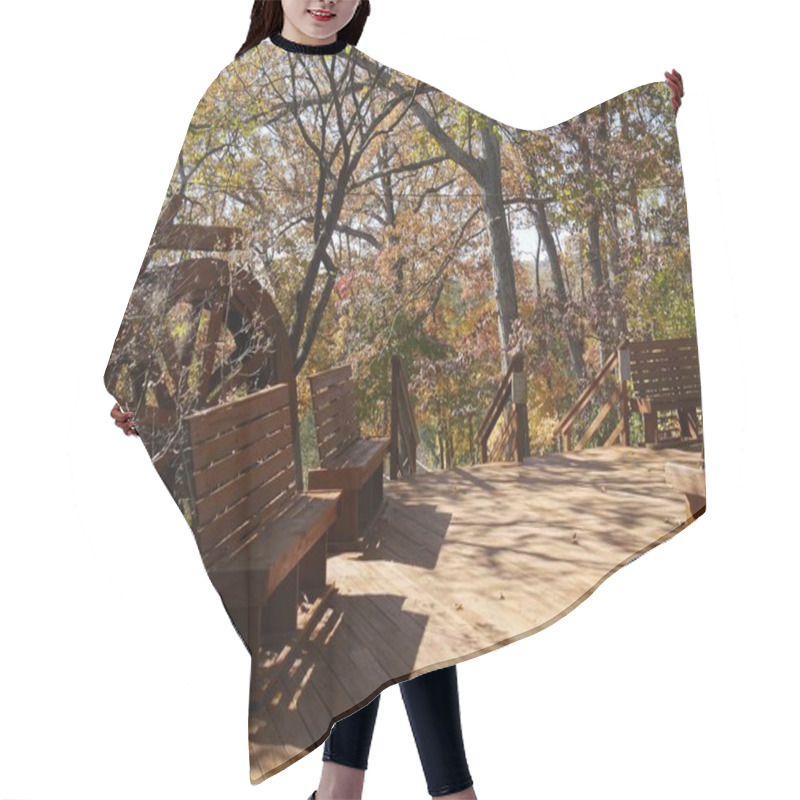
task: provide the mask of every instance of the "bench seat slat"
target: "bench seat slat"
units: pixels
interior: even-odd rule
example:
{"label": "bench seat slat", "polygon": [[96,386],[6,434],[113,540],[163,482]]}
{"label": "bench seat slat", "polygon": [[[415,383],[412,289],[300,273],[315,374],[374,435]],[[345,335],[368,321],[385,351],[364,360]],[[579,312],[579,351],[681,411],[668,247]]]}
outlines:
{"label": "bench seat slat", "polygon": [[701,407],[701,395],[687,395],[685,396],[651,397],[635,397],[630,400],[631,404],[634,411],[641,413],[651,413],[657,411],[666,411],[678,408],[696,408]]}
{"label": "bench seat slat", "polygon": [[209,575],[222,596],[234,606],[252,606],[252,598],[248,596],[254,581],[266,596],[270,595],[337,518],[341,491],[314,492],[301,492],[280,515],[269,520],[262,529],[254,533],[250,540],[223,562],[212,566],[209,570]]}
{"label": "bench seat slat", "polygon": [[382,454],[387,452],[390,439],[382,437],[369,437],[358,440],[351,445],[331,463],[330,469],[359,469],[368,471],[377,464]]}
{"label": "bench seat slat", "polygon": [[365,438],[357,441],[351,445],[334,460],[324,467],[309,470],[309,485],[311,485],[313,472],[313,486],[321,488],[332,488],[336,487],[358,489],[365,481],[367,477],[375,471],[384,459],[389,447],[389,438]]}

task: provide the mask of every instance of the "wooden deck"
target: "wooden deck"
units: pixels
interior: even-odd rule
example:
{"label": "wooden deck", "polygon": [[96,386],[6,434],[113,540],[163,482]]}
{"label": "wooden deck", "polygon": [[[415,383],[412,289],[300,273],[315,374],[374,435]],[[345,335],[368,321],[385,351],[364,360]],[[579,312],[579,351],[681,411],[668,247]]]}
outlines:
{"label": "wooden deck", "polygon": [[363,706],[388,685],[492,650],[544,629],[570,612],[618,569],[687,526],[684,496],[665,483],[665,462],[698,465],[700,450],[614,447],[527,458],[524,464],[487,464],[419,475],[386,484],[382,510],[369,532],[362,552],[341,553],[328,559],[329,594],[304,614],[309,623],[305,634],[279,654],[263,653],[260,682],[263,693],[250,713],[251,783],[259,783],[325,742],[331,721]]}

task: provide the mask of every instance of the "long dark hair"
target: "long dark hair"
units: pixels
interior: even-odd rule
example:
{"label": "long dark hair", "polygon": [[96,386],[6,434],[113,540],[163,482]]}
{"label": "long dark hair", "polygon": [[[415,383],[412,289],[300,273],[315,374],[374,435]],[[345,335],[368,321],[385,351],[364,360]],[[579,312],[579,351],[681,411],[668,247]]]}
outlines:
{"label": "long dark hair", "polygon": [[[280,0],[255,0],[251,13],[251,20],[250,27],[246,40],[237,53],[236,58],[240,58],[244,53],[251,49],[276,32],[280,33],[283,28],[284,18],[282,5]],[[357,45],[370,11],[370,5],[369,0],[361,0],[353,17],[347,25],[338,32],[337,40],[344,39],[351,45]]]}

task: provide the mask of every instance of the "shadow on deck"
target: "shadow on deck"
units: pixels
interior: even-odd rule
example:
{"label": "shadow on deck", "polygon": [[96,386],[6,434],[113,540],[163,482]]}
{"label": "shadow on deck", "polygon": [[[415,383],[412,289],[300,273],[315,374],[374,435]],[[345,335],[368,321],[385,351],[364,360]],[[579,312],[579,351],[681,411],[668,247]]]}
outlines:
{"label": "shadow on deck", "polygon": [[587,598],[615,571],[689,525],[683,496],[665,482],[664,463],[699,464],[700,449],[655,449],[616,446],[527,458],[524,463],[496,463],[423,474],[386,484],[382,510],[367,532],[361,552],[340,553],[328,558],[329,593],[306,611],[304,634],[280,653],[263,653],[260,701],[250,714],[251,763],[254,780],[280,771],[322,743],[329,733],[329,722],[356,711],[392,683],[490,651],[537,632],[559,620]]}

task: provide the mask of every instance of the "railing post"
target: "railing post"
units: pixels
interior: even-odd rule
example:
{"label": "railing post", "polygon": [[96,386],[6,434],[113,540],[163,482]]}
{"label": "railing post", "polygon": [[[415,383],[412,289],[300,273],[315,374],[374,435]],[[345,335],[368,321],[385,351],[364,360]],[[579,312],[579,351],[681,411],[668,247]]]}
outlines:
{"label": "railing post", "polygon": [[625,341],[620,347],[618,351],[618,373],[620,389],[620,410],[623,421],[623,427],[622,434],[623,440],[622,444],[625,446],[630,446],[629,410],[627,386],[627,382],[630,376],[630,352]]}
{"label": "railing post", "polygon": [[[510,418],[503,427],[501,446],[504,454],[513,449],[511,456],[521,463],[530,453],[529,433],[526,396],[526,379],[524,374],[522,353],[518,352],[513,356],[496,392],[489,409],[479,429],[478,436],[481,463],[488,463],[490,456],[488,443],[491,435],[501,417],[507,414]],[[510,425],[514,426],[513,439],[506,435]]]}
{"label": "railing post", "polygon": [[400,467],[399,460],[399,404],[398,400],[399,390],[399,358],[396,354],[391,356],[391,411],[390,434],[390,479],[395,480],[398,475]]}
{"label": "railing post", "polygon": [[524,371],[524,362],[522,352],[515,355],[512,361],[511,401],[513,405],[513,412],[516,418],[516,441],[515,446],[517,462],[522,463],[525,457],[530,456],[527,405],[527,396],[526,375]]}

